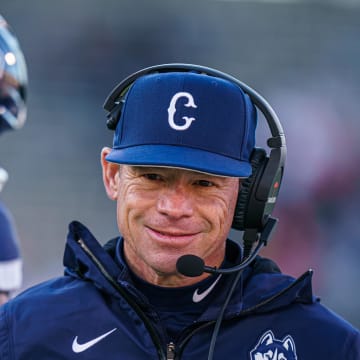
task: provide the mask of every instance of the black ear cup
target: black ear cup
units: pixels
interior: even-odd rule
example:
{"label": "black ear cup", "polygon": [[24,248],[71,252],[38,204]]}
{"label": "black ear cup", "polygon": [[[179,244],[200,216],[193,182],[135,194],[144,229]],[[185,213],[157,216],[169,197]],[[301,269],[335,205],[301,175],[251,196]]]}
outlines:
{"label": "black ear cup", "polygon": [[261,148],[255,148],[251,155],[252,175],[241,182],[232,225],[233,228],[238,230],[253,229],[261,229],[263,226],[263,208],[257,212],[251,211],[250,215],[249,210],[250,204],[253,203],[252,199],[255,195],[256,188],[259,183],[268,159],[265,150]]}

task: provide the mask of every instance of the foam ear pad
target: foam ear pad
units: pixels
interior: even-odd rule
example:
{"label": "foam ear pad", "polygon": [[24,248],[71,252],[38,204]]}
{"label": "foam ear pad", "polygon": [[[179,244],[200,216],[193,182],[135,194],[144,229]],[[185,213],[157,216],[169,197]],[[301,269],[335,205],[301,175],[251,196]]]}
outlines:
{"label": "foam ear pad", "polygon": [[[260,148],[255,148],[252,153],[251,157],[252,175],[246,179],[242,180],[241,185],[239,192],[232,225],[232,228],[239,230],[244,230],[249,227],[248,224],[249,222],[247,218],[250,200],[253,195],[254,197],[254,184],[258,183],[259,178],[263,172],[264,167],[267,161],[267,157],[265,149]],[[259,219],[252,219],[251,223],[260,223],[263,217],[263,213],[255,215],[259,215]]]}

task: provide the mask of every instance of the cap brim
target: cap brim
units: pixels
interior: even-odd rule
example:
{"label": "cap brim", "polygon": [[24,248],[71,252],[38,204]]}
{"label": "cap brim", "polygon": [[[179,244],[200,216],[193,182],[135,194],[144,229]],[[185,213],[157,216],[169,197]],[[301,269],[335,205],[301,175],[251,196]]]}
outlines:
{"label": "cap brim", "polygon": [[182,168],[220,176],[246,178],[250,176],[252,172],[252,168],[250,163],[245,161],[240,161],[235,159],[201,150],[192,148],[167,145],[143,145],[117,149],[113,149],[106,157],[107,161],[121,164],[141,166],[154,166]]}

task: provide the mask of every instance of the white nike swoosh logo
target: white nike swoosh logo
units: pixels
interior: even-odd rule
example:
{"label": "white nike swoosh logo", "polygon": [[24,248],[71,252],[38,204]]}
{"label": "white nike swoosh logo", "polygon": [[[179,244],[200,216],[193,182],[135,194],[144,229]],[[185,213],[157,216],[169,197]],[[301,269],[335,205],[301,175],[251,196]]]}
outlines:
{"label": "white nike swoosh logo", "polygon": [[199,289],[197,288],[194,293],[193,296],[193,302],[197,303],[203,300],[212,290],[220,279],[222,275],[221,273],[218,278],[214,281],[210,287],[201,293],[199,295],[198,291]]}
{"label": "white nike swoosh logo", "polygon": [[88,349],[106,337],[116,330],[118,329],[116,327],[108,332],[100,336],[85,343],[81,344],[78,343],[78,336],[76,336],[72,344],[72,348],[73,352],[78,353],[80,353]]}

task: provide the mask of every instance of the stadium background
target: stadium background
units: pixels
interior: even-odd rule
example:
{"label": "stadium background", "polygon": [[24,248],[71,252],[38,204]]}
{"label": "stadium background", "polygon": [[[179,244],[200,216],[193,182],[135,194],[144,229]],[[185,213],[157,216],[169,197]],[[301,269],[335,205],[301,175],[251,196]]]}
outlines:
{"label": "stadium background", "polygon": [[[359,83],[360,69],[360,0],[289,1],[227,1],[105,0],[48,1],[1,0],[0,11],[14,29],[24,51],[28,65],[29,80],[28,120],[23,130],[3,135],[0,140],[0,165],[9,171],[10,178],[1,196],[13,212],[17,223],[24,260],[24,289],[37,282],[62,273],[62,258],[68,223],[74,219],[84,222],[102,243],[117,234],[115,222],[115,204],[108,200],[102,185],[99,155],[102,146],[111,144],[112,133],[106,129],[102,104],[111,89],[125,76],[141,68],[159,63],[176,62],[196,63],[217,68],[232,74],[256,89],[270,102],[279,116],[287,135],[288,157],[285,177],[275,213],[281,220],[271,245],[262,253],[278,261],[283,271],[298,276],[308,268],[314,268],[314,287],[325,303],[360,328],[359,276],[360,234],[359,212],[360,208],[360,120]],[[262,121],[259,128],[259,145],[268,134]],[[239,238],[240,234],[234,232],[232,237]]]}

